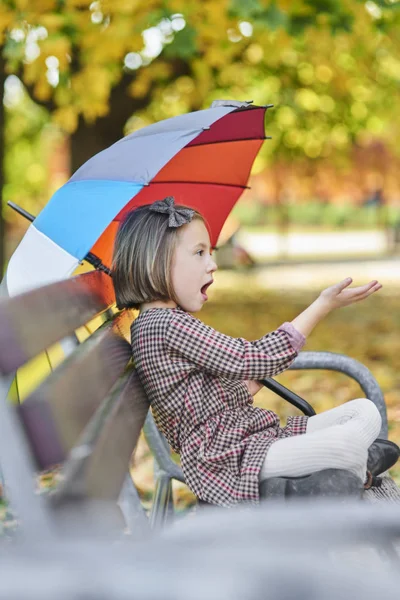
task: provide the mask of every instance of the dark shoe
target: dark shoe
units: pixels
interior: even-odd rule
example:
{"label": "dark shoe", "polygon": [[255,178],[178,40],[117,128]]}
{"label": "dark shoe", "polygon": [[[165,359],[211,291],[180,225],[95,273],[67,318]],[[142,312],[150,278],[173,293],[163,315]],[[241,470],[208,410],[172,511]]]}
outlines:
{"label": "dark shoe", "polygon": [[396,463],[400,456],[400,448],[393,442],[382,439],[377,439],[370,447],[368,450],[368,456],[367,469],[374,477],[386,471]]}
{"label": "dark shoe", "polygon": [[354,474],[346,470],[338,469],[327,469],[302,477],[276,477],[263,480],[260,484],[260,499],[300,497],[334,497],[353,496],[362,497],[363,488],[363,482]]}

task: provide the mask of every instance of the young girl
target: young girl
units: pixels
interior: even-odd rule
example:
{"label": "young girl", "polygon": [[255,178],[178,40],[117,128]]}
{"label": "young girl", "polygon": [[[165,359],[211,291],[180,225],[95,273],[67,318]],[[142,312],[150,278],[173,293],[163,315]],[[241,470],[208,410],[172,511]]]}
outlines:
{"label": "young girl", "polygon": [[256,341],[232,338],[215,331],[190,314],[199,311],[207,300],[207,292],[217,268],[212,256],[207,225],[199,213],[187,207],[174,205],[173,197],[137,208],[126,216],[118,231],[114,248],[113,279],[118,307],[140,309],[131,329],[133,357],[139,377],[149,398],[156,423],[175,452],[179,453],[186,482],[199,499],[210,503],[228,506],[240,502],[258,503],[260,480],[279,476],[298,477],[329,468],[346,469],[357,475],[361,482],[366,482],[367,468],[375,476],[390,467],[399,457],[399,447],[385,440],[376,441],[381,425],[381,417],[374,404],[366,399],[357,399],[313,417],[297,416],[289,417],[286,427],[281,427],[278,416],[271,411],[253,406],[253,395],[262,387],[258,380],[276,375],[289,367],[315,325],[332,310],[365,299],[382,287],[376,280],[360,287],[350,288],[350,278],[324,290],[314,303],[292,321]]}

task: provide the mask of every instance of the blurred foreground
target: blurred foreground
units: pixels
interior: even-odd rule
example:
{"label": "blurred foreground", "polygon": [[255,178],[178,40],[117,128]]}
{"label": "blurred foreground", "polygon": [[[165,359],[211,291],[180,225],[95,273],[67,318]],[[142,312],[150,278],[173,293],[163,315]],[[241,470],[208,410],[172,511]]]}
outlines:
{"label": "blurred foreground", "polygon": [[86,538],[82,533],[64,540],[47,538],[27,539],[0,548],[0,597],[9,600],[72,600],[84,599],[109,600],[204,600],[260,600],[265,597],[271,600],[351,600],[355,598],[397,600],[400,585],[398,547],[400,525],[398,505],[374,505],[315,501],[311,504],[302,502],[263,505],[257,509],[208,509],[191,519],[186,519],[146,540],[134,542],[127,537],[114,540]]}
{"label": "blurred foreground", "polygon": [[[22,512],[17,527],[0,545],[0,598],[24,600],[76,600],[83,598],[101,600],[120,600],[134,597],[143,600],[209,599],[214,600],[286,600],[290,598],[304,600],[397,599],[399,587],[400,513],[399,505],[388,500],[371,503],[340,497],[334,502],[319,498],[306,501],[291,499],[285,502],[266,501],[258,507],[241,506],[230,510],[197,506],[163,529],[141,529],[133,519],[124,534],[111,529],[111,514],[104,503],[95,501],[72,505],[57,519],[49,519],[46,526],[29,512]],[[244,273],[220,271],[215,288],[202,316],[205,321],[231,335],[257,338],[295,315],[311,302],[322,285],[311,265],[298,265],[302,286],[296,287],[283,266],[275,273],[275,286],[266,284],[268,269],[255,267]],[[334,313],[318,327],[306,348],[331,350],[353,356],[369,366],[385,392],[389,408],[390,437],[399,439],[399,425],[398,324],[398,292],[395,286],[385,285],[384,291],[362,303]],[[359,395],[356,385],[339,374],[288,372],[280,378],[306,398],[320,411]],[[150,499],[153,489],[151,457],[143,442],[135,456],[134,476],[144,501]],[[275,409],[283,418],[293,410],[264,390],[255,398],[259,404]],[[181,512],[194,503],[185,486],[176,486],[175,492]],[[324,277],[334,281],[331,265],[324,265]],[[42,475],[42,487],[51,486],[55,479]],[[376,277],[381,279],[379,263],[375,263]],[[101,481],[109,481],[105,471]],[[348,264],[335,267],[347,270]],[[129,425],[128,438],[133,436]],[[3,529],[12,528],[6,522]]]}

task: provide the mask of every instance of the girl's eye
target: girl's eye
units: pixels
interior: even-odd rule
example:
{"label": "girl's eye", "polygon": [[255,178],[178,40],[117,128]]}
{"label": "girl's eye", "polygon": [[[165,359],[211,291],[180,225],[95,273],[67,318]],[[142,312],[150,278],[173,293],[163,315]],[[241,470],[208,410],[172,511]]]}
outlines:
{"label": "girl's eye", "polygon": [[204,252],[204,250],[198,250],[196,254],[199,254],[197,255],[202,256]]}

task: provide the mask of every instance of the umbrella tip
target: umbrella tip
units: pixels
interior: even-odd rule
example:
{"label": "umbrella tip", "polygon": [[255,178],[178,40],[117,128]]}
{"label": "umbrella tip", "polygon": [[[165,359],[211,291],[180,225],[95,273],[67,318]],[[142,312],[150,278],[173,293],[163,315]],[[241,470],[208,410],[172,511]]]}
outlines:
{"label": "umbrella tip", "polygon": [[216,100],[211,103],[211,108],[226,107],[245,108],[254,102],[252,100],[248,101],[223,100]]}
{"label": "umbrella tip", "polygon": [[30,213],[13,202],[8,200],[7,205],[9,206],[15,211],[19,214],[24,217],[29,221],[32,222],[35,220],[35,216]]}

